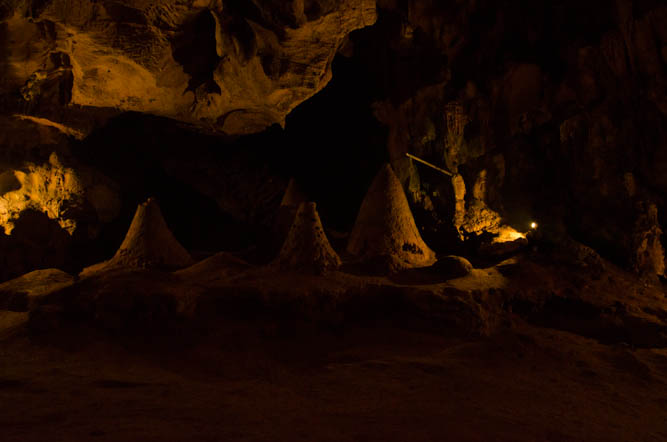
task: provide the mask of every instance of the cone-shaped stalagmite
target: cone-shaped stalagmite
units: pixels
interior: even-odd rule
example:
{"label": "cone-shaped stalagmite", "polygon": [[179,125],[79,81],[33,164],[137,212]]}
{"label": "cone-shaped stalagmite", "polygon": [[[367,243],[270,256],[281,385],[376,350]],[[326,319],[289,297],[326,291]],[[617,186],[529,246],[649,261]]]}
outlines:
{"label": "cone-shaped stalagmite", "polygon": [[363,201],[348,243],[347,251],[366,260],[384,262],[393,270],[404,268],[429,266],[436,261],[435,253],[425,244],[417,228],[402,187],[390,165],[386,164],[380,169]]}
{"label": "cone-shaped stalagmite", "polygon": [[288,234],[300,205],[302,203],[307,201],[307,198],[299,187],[294,178],[291,178],[286,189],[276,216],[276,219],[273,230],[274,235],[274,251],[276,252],[280,249]]}
{"label": "cone-shaped stalagmite", "polygon": [[320,274],[328,270],[336,270],[341,264],[340,258],[331,246],[324,232],[316,207],[315,203],[310,202],[301,204],[279,255],[274,264],[284,270],[297,271]]}
{"label": "cone-shaped stalagmite", "polygon": [[281,202],[280,207],[293,207],[297,210],[302,202],[306,202],[307,198],[298,185],[295,179],[291,178],[286,189]]}
{"label": "cone-shaped stalagmite", "polygon": [[125,238],[119,249],[108,264],[113,265],[141,268],[154,268],[170,270],[186,267],[193,263],[191,256],[176,239],[168,227],[162,215],[160,208],[154,199],[150,198],[145,202],[139,205]]}

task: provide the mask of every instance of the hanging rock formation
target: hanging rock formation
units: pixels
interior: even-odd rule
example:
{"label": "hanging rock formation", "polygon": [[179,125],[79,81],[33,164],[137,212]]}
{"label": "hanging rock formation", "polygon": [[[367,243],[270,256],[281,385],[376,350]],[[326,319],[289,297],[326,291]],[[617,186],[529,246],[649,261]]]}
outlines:
{"label": "hanging rock formation", "polygon": [[336,270],[341,264],[340,258],[331,246],[326,236],[316,208],[316,203],[308,202],[300,205],[291,228],[280,253],[274,264],[282,270],[320,274],[330,270]]}
{"label": "hanging rock formation", "polygon": [[171,270],[182,268],[193,264],[193,260],[189,254],[177,240],[169,229],[162,215],[160,208],[154,199],[150,198],[145,202],[139,205],[127,234],[119,249],[112,259],[105,264],[109,266],[121,266],[146,269],[153,268]]}
{"label": "hanging rock formation", "polygon": [[309,1],[296,0],[275,2],[202,0],[121,1],[69,0],[11,0],[0,2],[0,101],[18,113],[25,111],[88,131],[97,124],[94,119],[118,112],[134,111],[164,116],[192,123],[209,130],[234,134],[257,132],[275,123],[281,123],[293,108],[323,88],[330,80],[333,57],[350,31],[374,24],[376,17],[375,0]]}
{"label": "hanging rock formation", "polygon": [[385,164],[375,178],[363,201],[356,221],[350,236],[347,251],[366,260],[388,260],[390,269],[397,270],[402,268],[421,267],[432,265],[436,260],[435,254],[423,241],[416,225],[406,197],[402,187],[392,168],[389,164]]}

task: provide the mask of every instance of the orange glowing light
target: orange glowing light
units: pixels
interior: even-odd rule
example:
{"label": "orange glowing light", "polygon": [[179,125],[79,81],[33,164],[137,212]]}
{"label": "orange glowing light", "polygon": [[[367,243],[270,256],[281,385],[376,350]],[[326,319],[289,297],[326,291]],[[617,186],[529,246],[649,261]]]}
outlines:
{"label": "orange glowing light", "polygon": [[499,232],[498,237],[494,238],[493,243],[502,243],[515,241],[519,239],[524,239],[527,237],[522,233],[517,231],[510,226],[504,225],[499,228]]}

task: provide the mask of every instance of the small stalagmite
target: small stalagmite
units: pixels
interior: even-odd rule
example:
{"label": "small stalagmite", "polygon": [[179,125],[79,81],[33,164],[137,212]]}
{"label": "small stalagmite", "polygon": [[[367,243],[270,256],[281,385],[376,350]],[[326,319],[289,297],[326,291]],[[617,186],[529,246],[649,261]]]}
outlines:
{"label": "small stalagmite", "polygon": [[294,178],[291,178],[286,189],[280,204],[280,207],[293,207],[297,210],[301,203],[308,201],[306,196],[301,189]]}
{"label": "small stalagmite", "polygon": [[417,228],[406,197],[402,187],[392,168],[389,164],[385,164],[376,176],[363,201],[347,245],[348,252],[366,261],[382,264],[390,270],[431,266],[436,260],[436,255],[424,242]]}
{"label": "small stalagmite", "polygon": [[308,273],[321,274],[329,270],[336,270],[341,264],[340,258],[330,244],[326,236],[316,208],[316,204],[312,202],[305,202],[300,205],[284,244],[274,265],[283,270],[294,271]]}
{"label": "small stalagmite", "polygon": [[298,185],[294,178],[291,178],[286,189],[276,216],[276,221],[274,227],[275,252],[279,251],[288,234],[301,203],[306,202],[307,198]]}
{"label": "small stalagmite", "polygon": [[159,206],[152,197],[145,202],[139,205],[123,243],[108,264],[114,266],[123,266],[136,268],[173,270],[186,267],[193,264],[193,260],[188,252],[175,238],[165,222]]}

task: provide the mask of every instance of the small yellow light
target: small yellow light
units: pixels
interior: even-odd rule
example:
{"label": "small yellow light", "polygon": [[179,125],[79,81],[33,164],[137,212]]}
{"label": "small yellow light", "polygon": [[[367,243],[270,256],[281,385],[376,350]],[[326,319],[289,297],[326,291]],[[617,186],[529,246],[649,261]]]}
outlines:
{"label": "small yellow light", "polygon": [[532,230],[533,229],[536,229],[538,225],[537,224],[536,222],[531,222],[530,226]]}

